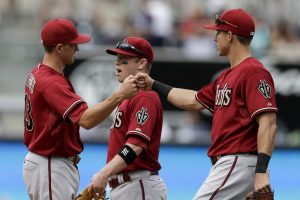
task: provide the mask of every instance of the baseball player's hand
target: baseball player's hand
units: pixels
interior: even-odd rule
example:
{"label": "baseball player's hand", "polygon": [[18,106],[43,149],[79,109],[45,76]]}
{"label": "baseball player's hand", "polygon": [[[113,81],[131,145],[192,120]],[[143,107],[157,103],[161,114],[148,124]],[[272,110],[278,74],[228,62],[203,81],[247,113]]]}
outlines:
{"label": "baseball player's hand", "polygon": [[108,179],[108,177],[103,174],[104,173],[99,172],[98,173],[94,175],[89,185],[88,189],[89,193],[91,193],[95,200],[97,198],[105,197],[105,189],[107,185]]}
{"label": "baseball player's hand", "polygon": [[79,193],[81,194],[77,194],[79,195],[74,199],[77,200],[91,200],[92,199],[92,195],[88,192],[88,188],[85,188],[84,190]]}
{"label": "baseball player's hand", "polygon": [[102,196],[97,196],[93,197],[92,193],[88,192],[88,187],[87,187],[74,199],[77,200],[103,200],[107,199],[104,197],[106,196],[105,191]]}
{"label": "baseball player's hand", "polygon": [[126,78],[125,78],[123,82],[116,92],[123,98],[121,99],[126,99],[130,98],[136,94],[138,90],[137,88],[135,76],[131,75]]}
{"label": "baseball player's hand", "polygon": [[152,86],[154,81],[148,74],[144,73],[138,73],[135,77],[137,81],[136,84],[137,82],[137,87],[138,89],[147,90],[152,90]]}
{"label": "baseball player's hand", "polygon": [[256,173],[255,176],[255,183],[254,185],[255,191],[266,192],[271,192],[269,176],[267,173]]}
{"label": "baseball player's hand", "polygon": [[274,198],[274,194],[272,191],[270,184],[269,177],[267,173],[256,173],[255,178],[255,190],[250,192],[247,196],[246,199],[247,200],[273,200]]}

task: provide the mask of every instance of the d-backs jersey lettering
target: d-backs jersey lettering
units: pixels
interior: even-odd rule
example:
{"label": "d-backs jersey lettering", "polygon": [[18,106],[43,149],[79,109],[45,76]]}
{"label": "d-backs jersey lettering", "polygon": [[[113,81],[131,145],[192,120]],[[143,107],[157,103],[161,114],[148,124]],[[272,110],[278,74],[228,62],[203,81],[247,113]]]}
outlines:
{"label": "d-backs jersey lettering", "polygon": [[136,96],[128,100],[123,101],[116,110],[114,120],[111,128],[108,149],[107,163],[120,151],[120,150],[126,142],[142,147],[144,150],[133,162],[126,167],[123,171],[144,170],[156,171],[160,169],[160,165],[158,161],[162,124],[163,118],[162,111],[162,107],[158,94],[152,91],[139,91]]}
{"label": "d-backs jersey lettering", "polygon": [[262,112],[277,112],[274,84],[273,80],[270,74],[259,61],[252,57],[246,59],[237,66],[232,69],[225,70],[216,80],[200,89],[196,95],[197,100],[213,113],[212,143],[209,149],[208,154],[209,156],[239,153],[257,152],[257,148],[256,144],[258,127],[255,117]]}

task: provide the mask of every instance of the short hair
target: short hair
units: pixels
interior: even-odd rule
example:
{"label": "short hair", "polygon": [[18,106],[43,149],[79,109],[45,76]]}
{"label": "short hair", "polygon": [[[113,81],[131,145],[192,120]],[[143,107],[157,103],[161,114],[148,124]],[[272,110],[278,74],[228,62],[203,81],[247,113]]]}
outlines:
{"label": "short hair", "polygon": [[238,40],[241,44],[249,46],[253,38],[253,36],[252,36],[248,38],[241,36],[236,35]]}
{"label": "short hair", "polygon": [[55,47],[56,46],[52,46],[44,45],[43,44],[45,52],[50,53],[52,53]]}

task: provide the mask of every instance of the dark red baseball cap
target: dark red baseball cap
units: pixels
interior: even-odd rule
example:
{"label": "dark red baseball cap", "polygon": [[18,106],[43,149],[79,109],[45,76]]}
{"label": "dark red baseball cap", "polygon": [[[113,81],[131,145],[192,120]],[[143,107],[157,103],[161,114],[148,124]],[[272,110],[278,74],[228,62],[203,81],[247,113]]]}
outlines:
{"label": "dark red baseball cap", "polygon": [[78,44],[85,43],[91,40],[91,36],[84,34],[79,34],[73,22],[67,19],[52,19],[47,22],[44,26],[41,32],[41,39],[43,44],[51,46],[54,46],[58,44],[67,44],[65,43],[74,44]]}
{"label": "dark red baseball cap", "polygon": [[149,63],[153,63],[154,56],[153,49],[151,45],[146,39],[139,37],[126,37],[122,42],[118,42],[115,48],[106,50],[106,53],[113,55],[121,54],[131,56],[143,57],[146,58]]}
{"label": "dark red baseball cap", "polygon": [[208,29],[224,31],[229,31],[236,35],[241,36],[248,38],[254,36],[255,30],[255,25],[254,20],[251,15],[244,10],[239,8],[240,9],[233,9],[224,11],[220,16],[216,16],[215,24],[209,25],[203,25],[204,28]]}

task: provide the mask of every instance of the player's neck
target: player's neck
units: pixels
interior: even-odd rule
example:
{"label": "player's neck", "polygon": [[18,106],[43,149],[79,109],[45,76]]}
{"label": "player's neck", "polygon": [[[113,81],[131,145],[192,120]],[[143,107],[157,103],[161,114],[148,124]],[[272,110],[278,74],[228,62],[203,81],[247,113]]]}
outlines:
{"label": "player's neck", "polygon": [[252,56],[249,48],[245,46],[241,45],[237,46],[239,47],[234,47],[231,49],[229,55],[228,53],[228,58],[231,65],[231,68],[233,68],[238,65],[247,58],[251,57]]}
{"label": "player's neck", "polygon": [[54,55],[49,54],[45,54],[42,63],[50,67],[56,71],[60,73],[63,73],[63,69],[64,71],[65,65],[59,60],[61,59],[57,59]]}

